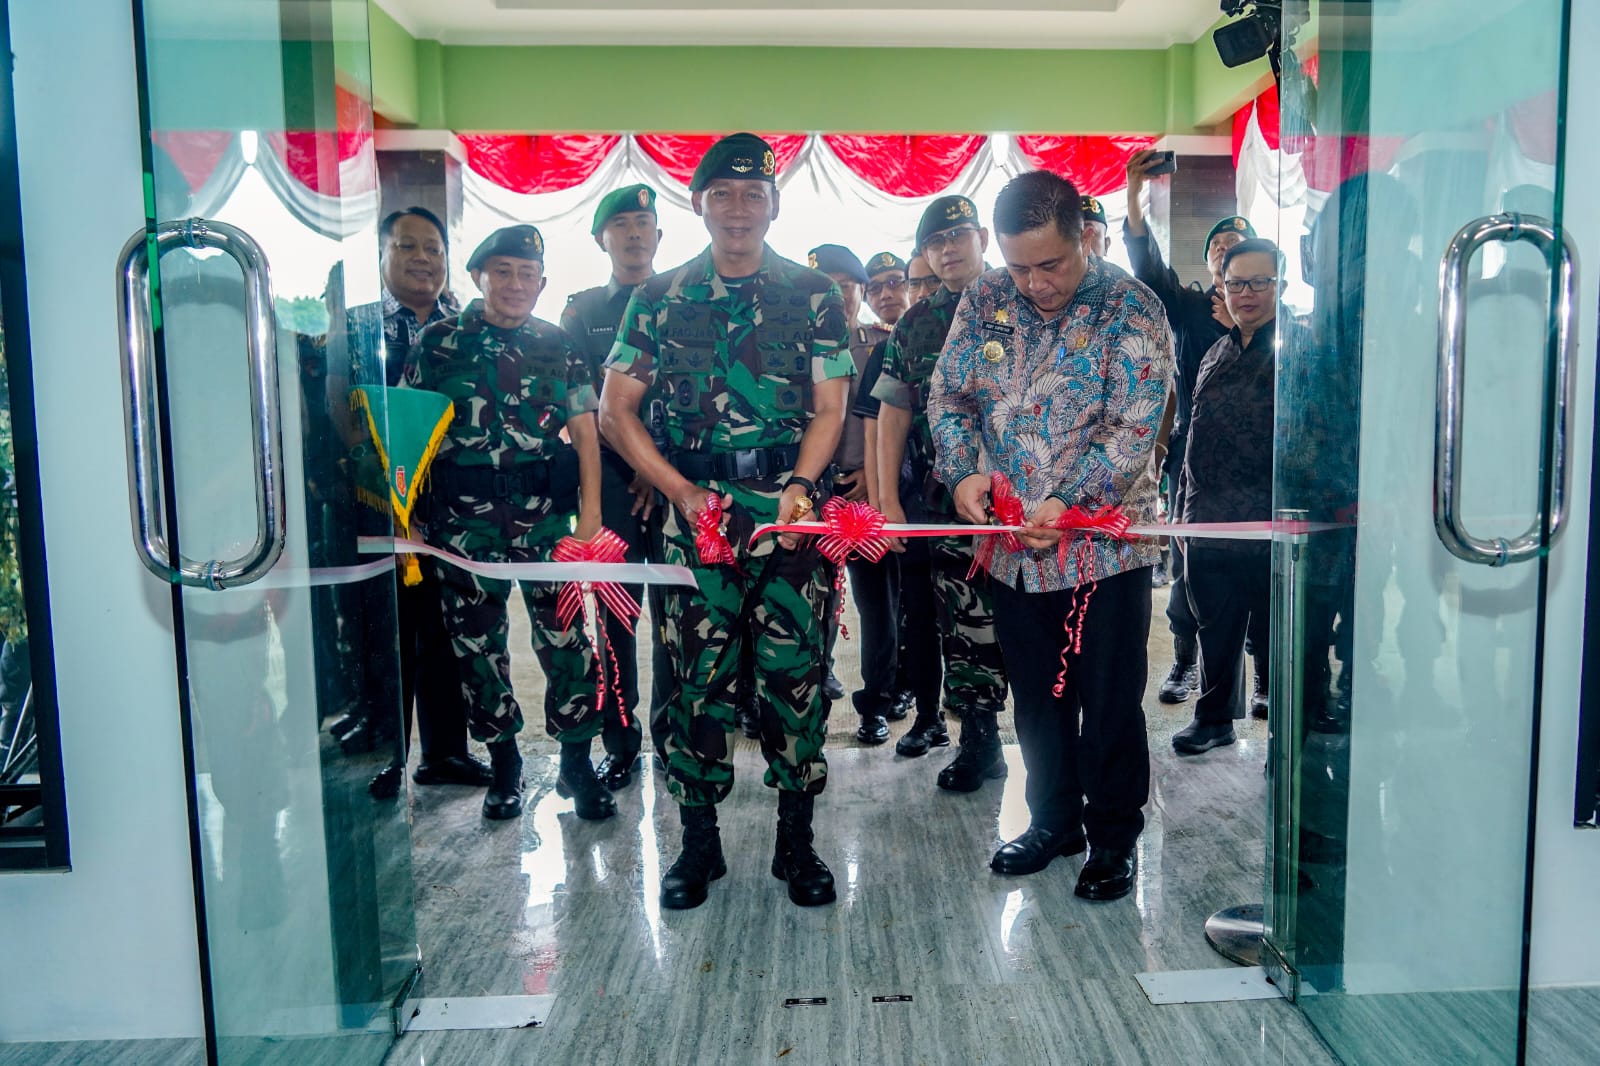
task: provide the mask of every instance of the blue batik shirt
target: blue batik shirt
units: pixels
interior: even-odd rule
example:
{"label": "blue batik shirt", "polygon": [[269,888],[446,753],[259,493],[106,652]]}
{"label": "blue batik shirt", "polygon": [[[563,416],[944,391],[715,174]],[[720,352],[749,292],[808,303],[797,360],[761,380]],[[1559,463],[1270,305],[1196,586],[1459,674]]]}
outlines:
{"label": "blue batik shirt", "polygon": [[[952,491],[964,477],[998,471],[1008,475],[1029,516],[1050,496],[1088,508],[1118,505],[1134,524],[1154,523],[1158,473],[1151,459],[1174,367],[1173,340],[1162,304],[1151,290],[1115,266],[1093,258],[1069,306],[1048,320],[1022,295],[1005,269],[990,270],[963,294],[931,381],[927,413],[936,451],[936,475]],[[1115,541],[1096,535],[1082,572],[1075,552],[1068,552],[1064,573],[1055,551],[1009,550],[998,544],[991,570],[996,579],[1030,592],[1063,590],[1157,562],[1160,554],[1154,540]]]}

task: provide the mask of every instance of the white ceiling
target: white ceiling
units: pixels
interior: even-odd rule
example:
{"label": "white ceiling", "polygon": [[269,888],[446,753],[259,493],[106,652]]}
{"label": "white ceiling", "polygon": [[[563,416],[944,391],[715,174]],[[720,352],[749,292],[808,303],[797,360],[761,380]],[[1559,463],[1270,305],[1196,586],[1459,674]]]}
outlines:
{"label": "white ceiling", "polygon": [[1095,48],[1160,48],[1197,39],[1220,15],[1219,0],[699,0],[692,8],[665,0],[378,0],[379,4],[415,37],[460,45],[599,45],[756,45],[880,47]]}

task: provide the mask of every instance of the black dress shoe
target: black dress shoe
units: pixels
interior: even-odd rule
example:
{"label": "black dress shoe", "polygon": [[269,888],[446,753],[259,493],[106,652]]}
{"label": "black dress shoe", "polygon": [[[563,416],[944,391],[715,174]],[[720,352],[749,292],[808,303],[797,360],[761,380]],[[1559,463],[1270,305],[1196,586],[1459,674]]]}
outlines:
{"label": "black dress shoe", "polygon": [[493,772],[487,764],[469,754],[456,754],[440,757],[423,757],[413,775],[413,780],[416,784],[425,786],[442,785],[458,785],[474,787],[486,787],[493,783]]}
{"label": "black dress shoe", "polygon": [[861,715],[861,722],[855,735],[859,742],[869,745],[877,745],[885,743],[889,736],[889,729],[884,716],[876,714]]}
{"label": "black dress shoe", "polygon": [[397,763],[391,763],[373,777],[368,786],[369,793],[374,799],[383,800],[393,799],[397,796],[404,778],[404,767]]}
{"label": "black dress shoe", "polygon": [[991,869],[998,873],[1008,875],[1027,875],[1043,870],[1055,857],[1077,854],[1085,849],[1086,841],[1082,831],[1058,831],[1031,826],[1017,838],[1005,844],[996,852],[991,861]]}
{"label": "black dress shoe", "polygon": [[341,740],[364,720],[352,714],[345,714],[333,720],[329,726],[329,731],[335,738]]}
{"label": "black dress shoe", "polygon": [[823,694],[831,701],[841,701],[845,695],[844,687],[834,674],[830,671],[824,681],[822,687]]}
{"label": "black dress shoe", "polygon": [[1177,753],[1187,755],[1199,754],[1216,747],[1234,744],[1236,737],[1231,722],[1207,723],[1193,721],[1172,737],[1172,746]]}
{"label": "black dress shoe", "polygon": [[937,717],[926,719],[918,718],[896,743],[896,753],[904,757],[912,758],[924,756],[931,747],[941,747],[950,745],[949,735],[942,717]]}
{"label": "black dress shoe", "polygon": [[637,754],[625,756],[620,756],[609,753],[602,758],[595,771],[596,775],[609,790],[616,791],[626,788],[631,782],[639,758]]}
{"label": "black dress shoe", "polygon": [[1091,850],[1079,877],[1074,892],[1080,898],[1098,901],[1109,901],[1125,897],[1132,889],[1136,870],[1136,856],[1132,849],[1117,850],[1097,848]]}
{"label": "black dress shoe", "polygon": [[383,731],[375,727],[371,719],[363,719],[347,730],[339,740],[341,750],[347,755],[365,754],[374,751],[383,738]]}

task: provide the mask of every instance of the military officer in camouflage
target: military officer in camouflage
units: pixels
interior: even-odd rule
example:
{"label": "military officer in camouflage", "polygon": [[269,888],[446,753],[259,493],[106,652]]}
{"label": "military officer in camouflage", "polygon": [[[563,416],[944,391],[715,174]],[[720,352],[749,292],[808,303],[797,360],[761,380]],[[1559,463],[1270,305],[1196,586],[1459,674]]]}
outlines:
{"label": "military officer in camouflage", "polygon": [[[591,233],[611,260],[612,274],[608,283],[572,295],[561,315],[561,326],[584,353],[597,389],[603,381],[603,367],[613,344],[622,315],[635,287],[651,276],[661,233],[658,227],[655,191],[648,185],[636,184],[617,189],[603,197],[594,214]],[[635,711],[639,703],[636,635],[621,618],[607,613],[606,639],[617,660],[622,699],[606,703],[602,739],[606,753],[596,772],[609,789],[617,790],[628,786],[641,749],[642,729]],[[634,472],[617,452],[601,440],[602,514],[605,526],[620,535],[628,546],[628,562],[644,562],[650,550],[648,526],[654,509],[654,489]],[[659,586],[651,585],[648,591],[656,637],[653,643],[650,725],[651,739],[658,753],[664,750],[666,705],[671,693],[671,662],[659,633],[665,609]],[[642,592],[639,586],[626,587],[637,602]]]}
{"label": "military officer in camouflage", "polygon": [[[634,293],[610,359],[601,410],[603,434],[670,502],[664,523],[664,562],[692,567],[700,588],[667,590],[667,641],[676,662],[676,695],[669,712],[667,774],[683,827],[683,850],[662,879],[661,906],[683,910],[703,903],[710,882],[726,873],[715,808],[732,788],[733,691],[746,626],[754,637],[766,785],[779,791],[778,833],[772,869],[797,905],[826,904],[836,898],[832,874],[813,849],[813,802],[824,786],[823,613],[832,577],[812,538],[768,537],[750,545],[754,526],[805,515],[819,504],[817,486],[833,455],[843,425],[851,363],[840,291],[826,276],[778,256],[764,241],[779,206],[774,153],[761,138],[742,132],[719,140],[702,159],[690,182],[693,208],[704,220],[712,242],[704,253],[647,281]],[[696,548],[697,523],[715,498],[720,498],[734,563],[703,566]],[[640,407],[655,398],[665,402],[666,453],[657,449],[640,418]]]}
{"label": "military officer in camouflage", "polygon": [[[919,222],[916,249],[941,282],[932,295],[914,304],[898,321],[885,349],[882,372],[871,393],[882,402],[878,428],[879,478],[887,521],[955,521],[954,500],[934,476],[934,448],[926,413],[927,389],[963,290],[983,273],[988,235],[970,198],[951,194],[932,201]],[[1007,688],[1001,654],[995,637],[992,598],[985,574],[968,579],[974,556],[970,537],[900,541],[903,613],[907,618],[937,616],[943,656],[943,704],[962,719],[958,754],[938,773],[937,785],[951,791],[976,792],[985,780],[1007,776],[998,733],[998,716],[1005,704]],[[918,756],[938,742],[944,730],[941,706],[930,698],[940,669],[937,662],[920,664],[909,679],[918,695],[917,717],[896,751]]]}
{"label": "military officer in camouflage", "polygon": [[1095,196],[1082,195],[1080,199],[1080,207],[1083,220],[1083,230],[1081,242],[1085,255],[1095,258],[1104,258],[1110,250],[1110,241],[1107,218],[1103,205]]}
{"label": "military officer in camouflage", "polygon": [[[440,392],[452,400],[455,415],[432,465],[428,540],[472,559],[488,562],[546,561],[576,514],[579,539],[590,539],[601,529],[599,449],[595,415],[598,403],[586,363],[563,330],[531,315],[544,286],[542,237],[532,225],[498,229],[475,250],[466,266],[483,295],[455,317],[428,326],[407,358],[401,384]],[[487,819],[514,819],[522,810],[522,761],[516,740],[524,721],[510,682],[507,603],[512,582],[482,578],[454,566],[437,562],[445,618],[474,737],[488,746],[494,779],[482,806]],[[532,644],[546,677],[546,731],[562,743],[557,792],[574,798],[578,817],[598,820],[615,814],[614,801],[594,773],[588,750],[602,723],[596,705],[598,658],[580,626],[563,631],[557,616],[558,585],[523,582],[522,595],[532,623]],[[559,439],[565,428],[572,443]]]}

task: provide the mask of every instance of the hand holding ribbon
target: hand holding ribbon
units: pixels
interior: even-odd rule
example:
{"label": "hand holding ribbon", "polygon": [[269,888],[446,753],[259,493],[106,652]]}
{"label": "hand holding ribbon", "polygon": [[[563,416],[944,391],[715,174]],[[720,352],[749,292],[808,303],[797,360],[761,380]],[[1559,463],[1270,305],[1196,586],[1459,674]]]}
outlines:
{"label": "hand holding ribbon", "polygon": [[[1008,477],[999,471],[991,474],[989,512],[991,516],[991,523],[1003,526],[1021,526],[1025,524],[1023,504]],[[992,536],[984,537],[975,549],[972,563],[967,576],[969,580],[981,569],[990,570],[998,547],[1003,546],[1009,551],[1019,551],[1023,546],[1015,532],[1005,531]]]}

